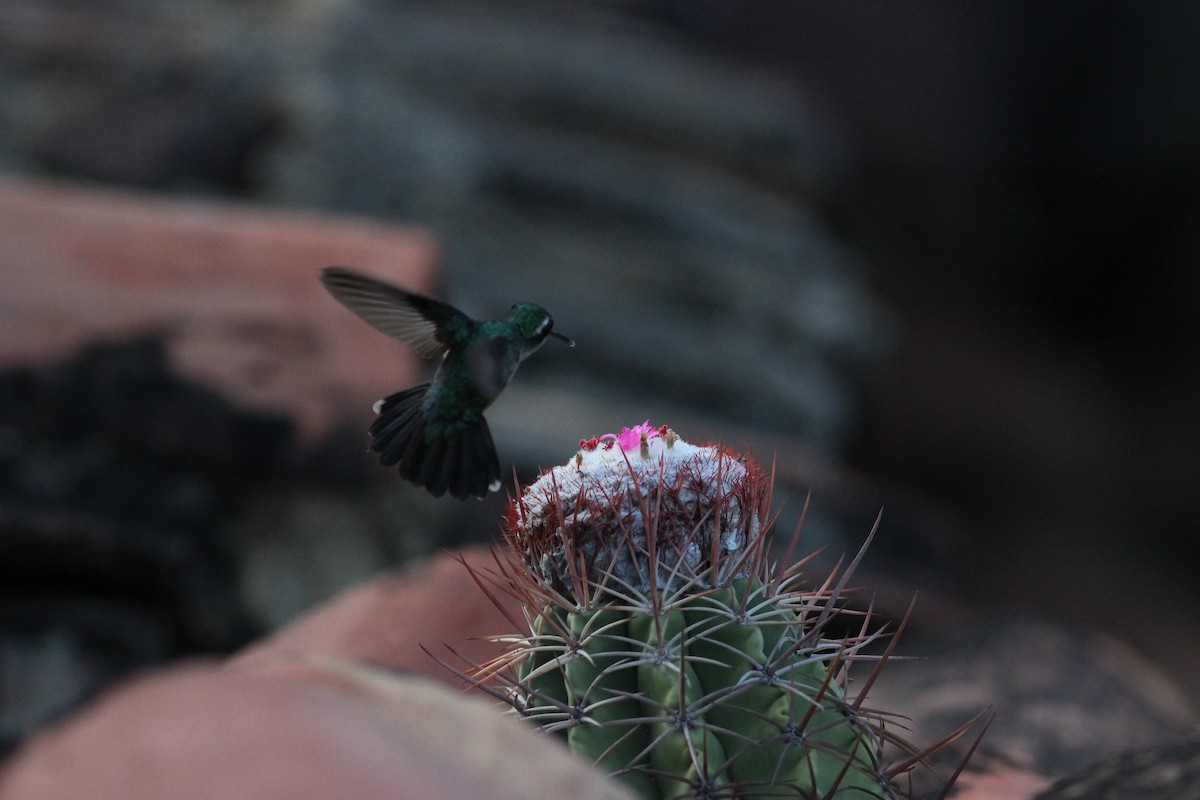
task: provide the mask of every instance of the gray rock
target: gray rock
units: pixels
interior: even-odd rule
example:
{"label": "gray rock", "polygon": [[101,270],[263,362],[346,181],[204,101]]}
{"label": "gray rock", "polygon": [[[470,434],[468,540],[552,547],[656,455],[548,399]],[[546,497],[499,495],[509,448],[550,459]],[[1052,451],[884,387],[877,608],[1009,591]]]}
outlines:
{"label": "gray rock", "polygon": [[[1055,780],[1127,749],[1165,744],[1194,730],[1198,717],[1181,686],[1152,662],[1114,638],[1028,616],[978,617],[960,632],[901,639],[897,653],[922,658],[918,663],[889,663],[870,695],[869,704],[908,715],[914,740],[921,741],[950,730],[982,712],[996,713],[980,752],[1001,756],[1009,763],[1029,766]],[[954,748],[959,754],[969,743],[958,742]],[[942,753],[939,764],[955,761]]]}
{"label": "gray rock", "polygon": [[[846,155],[799,89],[759,70],[737,66],[602,6],[555,11],[533,4],[408,4],[383,10],[354,4],[327,6],[323,15],[292,19],[291,37],[314,44],[317,54],[281,85],[290,131],[265,152],[259,184],[271,199],[416,219],[440,232],[449,249],[445,283],[448,297],[474,314],[498,313],[515,300],[536,299],[580,345],[570,353],[541,354],[523,369],[522,383],[552,385],[566,380],[599,408],[632,397],[648,417],[676,406],[720,414],[730,422],[798,436],[824,452],[837,452],[851,418],[853,401],[847,373],[887,341],[886,317],[870,297],[854,257],[825,230],[808,199],[846,164]],[[562,447],[537,454],[542,463],[562,458]],[[609,428],[642,421],[612,417]]]}

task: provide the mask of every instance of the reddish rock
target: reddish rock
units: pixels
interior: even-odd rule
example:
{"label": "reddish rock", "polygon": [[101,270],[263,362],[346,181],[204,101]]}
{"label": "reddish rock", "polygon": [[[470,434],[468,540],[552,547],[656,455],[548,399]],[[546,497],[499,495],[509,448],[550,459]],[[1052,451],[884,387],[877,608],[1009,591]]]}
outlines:
{"label": "reddish rock", "polygon": [[424,680],[372,671],[343,661],[262,661],[253,669],[222,668],[213,664],[194,664],[152,674],[108,694],[92,707],[33,739],[0,774],[0,797],[4,800],[134,800],[169,797],[178,799],[228,797],[244,800],[313,800],[331,798],[406,800],[476,797],[510,798],[563,797],[619,800],[627,795],[551,741],[496,711],[490,704]]}
{"label": "reddish rock", "polygon": [[[457,653],[477,665],[504,652],[501,645],[482,640],[487,636],[517,632],[517,628],[483,593],[459,558],[481,571],[495,566],[489,549],[480,547],[455,554],[445,554],[395,574],[385,575],[351,589],[296,620],[243,653],[239,658],[248,664],[289,654],[322,654],[419,673],[461,686],[454,674],[422,650],[422,646],[455,667],[468,666],[453,654]],[[515,620],[522,619],[514,601],[507,604]]]}
{"label": "reddish rock", "polygon": [[[496,704],[399,671],[423,671],[451,681],[450,674],[418,649],[419,642],[438,649],[443,641],[483,659],[499,652],[498,646],[466,641],[466,637],[512,629],[477,587],[462,564],[447,554],[420,568],[381,578],[345,593],[227,663],[191,663],[147,674],[103,696],[99,701],[34,737],[0,770],[0,800],[39,800],[239,797],[245,800],[302,800],[335,797],[406,799],[563,797],[615,800],[628,796],[553,741],[503,714]],[[464,554],[469,562],[485,568],[491,556],[482,548]]]}
{"label": "reddish rock", "polygon": [[1050,785],[1050,781],[1030,767],[1007,763],[1002,760],[977,758],[972,761],[971,770],[964,772],[956,782],[952,796],[956,800],[1029,800],[1036,797]]}
{"label": "reddish rock", "polygon": [[366,405],[418,376],[417,360],[404,346],[373,333],[326,295],[316,279],[319,268],[331,264],[349,264],[420,291],[432,290],[438,248],[427,233],[392,225],[302,213],[285,213],[226,203],[175,200],[148,194],[6,179],[0,181],[0,263],[4,264],[5,286],[0,295],[0,319],[4,319],[4,336],[0,338],[0,369],[17,363],[45,362],[96,338],[116,339],[156,330],[166,337],[174,364],[183,373],[250,407],[283,412],[297,422],[302,442],[311,440],[348,409]]}

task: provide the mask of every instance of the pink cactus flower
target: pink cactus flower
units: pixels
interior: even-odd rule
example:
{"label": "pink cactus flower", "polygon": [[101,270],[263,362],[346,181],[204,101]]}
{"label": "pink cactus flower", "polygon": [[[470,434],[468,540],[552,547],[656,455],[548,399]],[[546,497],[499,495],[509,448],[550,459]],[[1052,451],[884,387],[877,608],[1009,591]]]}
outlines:
{"label": "pink cactus flower", "polygon": [[[619,434],[605,434],[598,438],[602,440],[614,440],[621,447],[622,451],[628,452],[639,446],[643,435],[648,439],[662,435],[666,425],[657,428],[650,426],[648,420],[631,428],[623,426]],[[605,450],[612,445],[605,442]]]}

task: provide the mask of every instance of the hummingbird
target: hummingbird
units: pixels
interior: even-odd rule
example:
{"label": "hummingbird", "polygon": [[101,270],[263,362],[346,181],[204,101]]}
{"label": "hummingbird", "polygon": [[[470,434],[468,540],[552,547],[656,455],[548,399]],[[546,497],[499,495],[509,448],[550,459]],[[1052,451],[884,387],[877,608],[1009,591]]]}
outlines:
{"label": "hummingbird", "polygon": [[519,364],[552,336],[574,348],[574,341],[553,330],[553,319],[545,309],[533,303],[514,304],[503,320],[478,321],[450,305],[343,267],[333,266],[322,269],[320,280],[332,296],[369,325],[410,346],[421,358],[443,357],[431,381],[390,395],[375,403],[377,418],[370,427],[370,450],[378,453],[382,466],[398,465],[400,476],[440,498],[447,491],[456,498],[483,497],[501,486],[499,461],[484,413],[513,377]]}

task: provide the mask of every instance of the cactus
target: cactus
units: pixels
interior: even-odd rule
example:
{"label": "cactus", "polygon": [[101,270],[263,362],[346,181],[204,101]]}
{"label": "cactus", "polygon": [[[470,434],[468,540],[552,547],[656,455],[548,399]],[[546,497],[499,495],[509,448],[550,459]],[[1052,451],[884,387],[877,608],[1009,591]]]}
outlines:
{"label": "cactus", "polygon": [[898,741],[885,729],[886,715],[862,708],[863,692],[853,699],[847,696],[847,670],[855,662],[888,658],[865,650],[883,635],[862,622],[856,635],[838,639],[829,634],[827,622],[845,611],[843,591],[857,559],[813,590],[801,590],[798,564],[781,570],[769,564],[770,480],[760,467],[721,448],[690,446],[669,429],[644,424],[583,442],[568,464],[546,471],[510,505],[504,529],[509,548],[497,554],[497,569],[475,577],[487,592],[505,591],[522,601],[529,633],[497,638],[510,646],[505,654],[478,669],[473,677],[543,729],[563,736],[572,751],[596,764],[645,798],[893,798],[902,795],[894,779],[911,764],[888,770],[882,752],[885,741]]}

